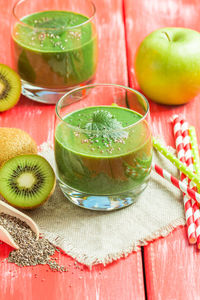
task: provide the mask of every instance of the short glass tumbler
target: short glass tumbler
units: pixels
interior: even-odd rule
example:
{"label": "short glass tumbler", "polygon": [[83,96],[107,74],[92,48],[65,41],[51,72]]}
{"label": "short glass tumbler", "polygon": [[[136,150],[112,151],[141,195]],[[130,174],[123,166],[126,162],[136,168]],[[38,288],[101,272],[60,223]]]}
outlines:
{"label": "short glass tumbler", "polygon": [[68,91],[76,87],[84,85],[92,82],[95,75],[97,63],[97,36],[95,22],[95,7],[93,3],[88,0],[42,0],[20,0],[14,6],[12,12],[11,40],[12,62],[13,67],[19,74],[22,80],[22,93],[30,99],[41,102],[50,104],[55,103]]}
{"label": "short glass tumbler", "polygon": [[75,89],[69,92],[58,101],[56,108],[55,151],[56,171],[60,186],[64,194],[70,201],[79,206],[87,209],[104,211],[113,210],[125,207],[133,203],[138,195],[142,192],[147,185],[150,175],[152,156],[152,140],[150,128],[148,123],[149,113],[149,104],[145,97],[137,91],[127,87],[113,84],[94,84]]}

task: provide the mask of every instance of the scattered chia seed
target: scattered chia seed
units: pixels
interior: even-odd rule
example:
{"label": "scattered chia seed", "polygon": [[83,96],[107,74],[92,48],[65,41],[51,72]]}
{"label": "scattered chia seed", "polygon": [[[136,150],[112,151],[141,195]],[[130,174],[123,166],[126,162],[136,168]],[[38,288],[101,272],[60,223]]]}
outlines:
{"label": "scattered chia seed", "polygon": [[50,257],[57,252],[57,248],[53,245],[45,238],[40,238],[38,241],[35,234],[26,223],[15,217],[2,213],[0,215],[0,223],[10,234],[16,243],[19,247],[19,249],[11,251],[8,258],[8,262],[13,263],[21,267],[28,266],[43,265],[47,264],[53,271],[57,271],[62,272],[67,271],[65,267],[58,264],[55,259]]}

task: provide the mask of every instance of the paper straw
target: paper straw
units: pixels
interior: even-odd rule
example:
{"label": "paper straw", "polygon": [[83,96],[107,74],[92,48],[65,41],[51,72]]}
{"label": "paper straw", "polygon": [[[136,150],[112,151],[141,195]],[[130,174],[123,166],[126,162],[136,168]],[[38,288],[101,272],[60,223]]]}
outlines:
{"label": "paper straw", "polygon": [[169,152],[167,148],[165,147],[158,141],[154,138],[153,139],[153,145],[155,149],[156,149],[171,162],[182,172],[190,179],[199,187],[200,187],[200,177],[195,174],[186,166],[175,156],[170,152]]}
{"label": "paper straw", "polygon": [[175,142],[177,153],[178,158],[181,162],[185,163],[185,153],[184,149],[182,133],[181,122],[180,118],[178,116],[174,116],[173,119],[173,130],[174,134]]}
{"label": "paper straw", "polygon": [[[188,122],[184,120],[181,120],[182,130],[183,139],[184,143],[184,147],[186,159],[186,164],[191,171],[194,172],[194,162],[191,147],[191,141],[189,133],[189,129]],[[193,200],[192,199],[192,204],[194,215],[194,220],[196,227],[197,245],[198,249],[200,246],[200,213],[199,208],[195,201]],[[189,180],[188,179],[188,183],[191,188],[193,188],[194,191],[197,191],[197,189],[195,185]]]}
{"label": "paper straw", "polygon": [[185,184],[172,175],[164,169],[159,166],[156,164],[152,163],[152,169],[158,174],[169,182],[171,183],[177,188],[188,195],[188,196],[194,200],[200,205],[200,194],[199,194],[190,188]]}
{"label": "paper straw", "polygon": [[[197,139],[196,134],[195,128],[192,125],[189,129],[189,135],[191,144],[191,148],[193,157],[193,168],[195,172],[199,175],[200,173],[200,163],[198,147]],[[199,250],[200,248],[200,212],[199,208],[196,203],[193,204],[194,212],[194,217],[196,225],[197,242],[197,246]]]}
{"label": "paper straw", "polygon": [[[185,214],[187,229],[188,240],[190,244],[195,244],[197,240],[196,233],[196,227],[194,219],[194,212],[193,208],[192,201],[184,192],[183,194],[183,198]],[[179,158],[182,163],[186,164],[185,154],[185,150],[183,141],[182,130],[182,126],[180,117],[176,116],[174,118],[173,124],[173,128],[177,153],[178,158]],[[181,172],[180,173],[180,177],[182,182],[183,182],[188,185],[188,180],[186,176],[186,175]]]}
{"label": "paper straw", "polygon": [[190,126],[189,129],[189,134],[191,142],[192,156],[193,154],[194,162],[194,168],[197,175],[200,175],[200,162],[198,146],[196,132],[194,127],[192,126]]}

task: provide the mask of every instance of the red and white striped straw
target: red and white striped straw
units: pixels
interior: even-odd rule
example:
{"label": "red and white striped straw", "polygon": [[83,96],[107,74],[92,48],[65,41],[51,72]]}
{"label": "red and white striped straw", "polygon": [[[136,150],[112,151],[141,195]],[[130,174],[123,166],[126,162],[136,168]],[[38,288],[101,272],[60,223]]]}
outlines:
{"label": "red and white striped straw", "polygon": [[[194,172],[194,162],[192,154],[191,146],[191,142],[189,133],[189,129],[188,122],[182,119],[181,121],[182,131],[183,140],[185,153],[186,164],[190,170]],[[193,209],[194,213],[194,219],[196,227],[197,245],[198,249],[200,249],[200,211],[198,206],[195,201],[192,200]],[[195,191],[197,191],[197,189],[195,185],[189,180],[188,179],[189,186]]]}
{"label": "red and white striped straw", "polygon": [[165,179],[169,182],[173,184],[173,185],[184,193],[186,193],[186,194],[200,205],[200,194],[196,192],[184,183],[182,182],[172,175],[167,171],[156,164],[154,163],[152,163],[152,169],[159,175]]}
{"label": "red and white striped straw", "polygon": [[[197,242],[196,233],[196,227],[194,219],[194,212],[192,202],[192,200],[184,192],[183,196],[185,215],[187,227],[187,231],[189,243],[193,244]],[[187,162],[185,155],[185,151],[182,133],[182,129],[181,118],[178,116],[174,116],[173,121],[173,128],[174,134],[177,153],[177,155],[179,159],[182,163],[186,164]],[[186,184],[188,184],[188,179],[185,174],[181,173],[180,172],[180,177],[182,182]],[[187,136],[186,138],[187,145],[186,150],[187,150],[188,145]]]}

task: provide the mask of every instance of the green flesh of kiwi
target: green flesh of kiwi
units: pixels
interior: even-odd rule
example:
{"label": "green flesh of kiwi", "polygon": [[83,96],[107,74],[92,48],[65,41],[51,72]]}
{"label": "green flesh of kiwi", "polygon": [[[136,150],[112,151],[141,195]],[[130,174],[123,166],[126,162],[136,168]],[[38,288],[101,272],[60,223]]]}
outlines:
{"label": "green flesh of kiwi", "polygon": [[42,157],[38,155],[33,155],[23,155],[17,156],[7,161],[0,169],[0,193],[10,205],[20,208],[31,209],[39,206],[47,200],[53,192],[55,187],[55,175],[53,170],[49,163]]}
{"label": "green flesh of kiwi", "polygon": [[18,101],[20,97],[21,91],[21,83],[19,75],[13,70],[9,67],[3,64],[0,64],[0,111],[5,111],[13,107]]}
{"label": "green flesh of kiwi", "polygon": [[4,75],[0,73],[0,100],[7,98],[9,93],[11,89],[11,87],[9,83],[6,79]]}

